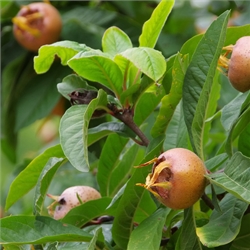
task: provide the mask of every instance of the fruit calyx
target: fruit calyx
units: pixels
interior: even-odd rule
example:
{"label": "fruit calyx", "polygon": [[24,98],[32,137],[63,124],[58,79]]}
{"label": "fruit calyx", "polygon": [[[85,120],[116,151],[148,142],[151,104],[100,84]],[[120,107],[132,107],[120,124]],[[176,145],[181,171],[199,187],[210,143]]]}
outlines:
{"label": "fruit calyx", "polygon": [[27,12],[30,13],[25,16],[17,16],[13,18],[12,17],[12,21],[18,28],[17,32],[21,32],[21,33],[25,31],[29,33],[35,37],[39,37],[41,34],[40,30],[37,28],[32,27],[32,23],[39,21],[39,19],[43,19],[43,13],[39,12],[31,12],[29,8],[30,7],[26,6],[22,8],[27,8]]}
{"label": "fruit calyx", "polygon": [[[161,187],[167,190],[171,190],[172,185],[169,181],[171,178],[173,174],[171,171],[170,167],[170,163],[166,160],[164,156],[160,158],[155,158],[145,163],[140,165],[136,168],[144,167],[153,163],[154,163],[152,173],[148,174],[145,184],[141,183],[137,183],[136,185],[138,186],[142,186],[143,187],[149,191],[156,197],[161,200],[162,198],[157,192],[154,187]],[[157,181],[160,175],[164,170],[165,181],[164,179],[161,183]]]}

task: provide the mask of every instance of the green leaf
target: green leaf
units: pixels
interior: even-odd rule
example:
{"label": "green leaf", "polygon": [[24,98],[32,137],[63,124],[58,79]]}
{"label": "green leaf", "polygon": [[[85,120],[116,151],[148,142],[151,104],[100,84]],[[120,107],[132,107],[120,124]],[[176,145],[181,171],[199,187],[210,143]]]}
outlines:
{"label": "green leaf", "polygon": [[101,83],[115,93],[118,98],[122,92],[122,88],[123,78],[122,73],[120,69],[116,63],[112,60],[108,54],[97,50],[91,50],[93,51],[82,52],[78,53],[78,54],[68,61],[68,65],[78,74],[88,80]]}
{"label": "green leaf", "polygon": [[236,152],[232,157],[227,163],[224,172],[220,173],[214,173],[206,176],[211,182],[225,190],[229,192],[238,198],[249,203],[250,203],[250,181],[249,183],[250,175],[250,167],[249,169],[250,162],[250,158],[243,156],[240,152]]}
{"label": "green leaf", "polygon": [[228,159],[228,155],[225,153],[221,153],[223,154],[220,154],[207,160],[205,163],[206,168],[212,172],[214,171],[220,166]]}
{"label": "green leaf", "polygon": [[144,192],[140,199],[140,201],[139,203],[136,211],[134,217],[135,224],[139,224],[143,222],[146,219],[152,214],[156,211],[157,207],[155,200],[152,197],[151,193],[149,192]]}
{"label": "green leaf", "polygon": [[235,98],[222,108],[221,112],[222,112],[221,118],[221,122],[225,130],[228,131],[230,130],[235,122],[239,117],[244,110],[246,109],[250,102],[250,93],[248,92],[244,92],[246,93],[240,94],[237,96]]}
{"label": "green leaf", "polygon": [[16,245],[23,244],[41,244],[50,242],[81,241],[85,241],[89,242],[93,236],[78,228],[71,225],[66,226],[60,222],[53,219],[49,217],[37,216],[10,216],[4,218],[0,220],[1,229],[0,242],[2,244],[12,244]]}
{"label": "green leaf", "polygon": [[62,81],[62,82],[57,84],[57,88],[59,93],[65,97],[66,99],[70,100],[69,94],[76,90],[84,89],[85,90],[96,90],[97,92],[97,89],[89,85],[88,84],[83,78],[77,75],[73,74],[66,76]]}
{"label": "green leaf", "polygon": [[34,68],[36,72],[36,73],[40,74],[44,73],[49,70],[55,58],[55,56],[58,56],[61,60],[62,65],[67,65],[68,60],[72,58],[74,56],[80,51],[89,51],[90,49],[84,44],[80,44],[76,42],[70,41],[61,41],[49,45],[45,45],[40,48],[38,52],[38,56],[34,56]]}
{"label": "green leaf", "polygon": [[243,155],[248,156],[246,157],[250,157],[250,143],[249,145],[250,137],[250,124],[248,124],[245,130],[240,134],[238,142],[238,147],[239,151],[243,153]]}
{"label": "green leaf", "polygon": [[129,99],[132,97],[128,96],[137,91],[136,91],[140,85],[141,81],[141,73],[139,69],[132,63],[126,58],[119,54],[117,54],[114,59],[114,60],[119,67],[122,72],[123,76],[124,76],[123,87],[124,92],[121,95],[121,103],[127,104],[126,103],[126,97],[131,97],[127,99]]}
{"label": "green leaf", "polygon": [[142,222],[132,233],[128,244],[128,250],[144,250],[147,245],[146,250],[152,250],[159,249],[161,240],[162,238],[162,232],[165,221],[167,216],[170,211],[170,209],[166,207],[159,209],[149,217]]}
{"label": "green leaf", "polygon": [[168,126],[165,134],[166,134],[163,147],[165,151],[173,148],[177,148],[179,147],[184,148],[188,148],[188,134],[184,119],[182,105],[181,101],[177,106],[174,113],[172,118]]}
{"label": "green leaf", "polygon": [[119,134],[121,136],[125,137],[129,137],[133,138],[135,137],[135,133],[128,127],[123,123],[119,122],[105,122],[96,127],[90,128],[88,131],[88,146],[89,146],[95,142],[106,136],[110,134],[115,133]]}
{"label": "green leaf", "polygon": [[230,250],[239,250],[248,249],[250,245],[250,233],[249,228],[250,218],[250,214],[248,213],[242,218],[240,231],[236,238],[232,243]]}
{"label": "green leaf", "polygon": [[96,243],[99,236],[101,232],[101,228],[100,228],[96,230],[94,236],[90,242],[87,250],[96,250]]}
{"label": "green leaf", "polygon": [[43,207],[44,200],[48,189],[51,182],[56,172],[61,165],[64,160],[64,158],[51,157],[44,167],[37,182],[36,191],[35,190],[34,207],[33,205],[34,212],[32,212],[36,215],[41,215]]}
{"label": "green leaf", "polygon": [[[144,188],[135,185],[138,183],[144,183],[146,179],[148,172],[148,168],[147,167],[143,168],[137,169],[135,171],[127,183],[122,197],[121,198],[117,208],[112,230],[113,234],[113,238],[117,245],[121,248],[126,249],[129,241],[130,235],[133,229],[134,215],[139,207],[143,196],[144,192],[146,192]],[[143,161],[143,163],[149,161],[161,152],[163,140],[151,150],[147,155]]]}
{"label": "green leaf", "polygon": [[121,56],[125,58],[131,62],[143,73],[152,79],[156,82],[162,77],[166,70],[166,64],[165,59],[161,52],[158,51],[151,48],[141,47],[137,48],[133,48],[129,49],[117,55],[118,56],[122,55]]}
{"label": "green leaf", "polygon": [[107,215],[108,211],[106,211],[106,209],[110,203],[111,202],[111,198],[106,197],[102,197],[102,198],[96,200],[92,200],[85,203],[70,210],[67,214],[62,220],[63,223],[70,224],[80,228],[81,227],[92,220],[93,220],[103,215]]}
{"label": "green leaf", "polygon": [[171,12],[175,2],[174,0],[162,0],[154,10],[149,20],[144,23],[141,36],[139,38],[140,47],[147,47],[154,48],[157,42],[158,38],[161,33],[163,27],[168,17]]}
{"label": "green leaf", "polygon": [[137,106],[137,102],[138,102],[140,98],[151,85],[153,85],[154,81],[148,77],[149,76],[144,75],[141,80],[139,84],[139,89],[134,93],[133,93],[132,97],[129,98],[131,98],[131,102],[132,102],[134,106]]}
{"label": "green leaf", "polygon": [[102,196],[111,196],[110,186],[111,184],[110,182],[112,174],[117,164],[120,160],[123,149],[124,150],[126,143],[127,145],[128,140],[119,136],[115,134],[113,134],[108,137],[106,141],[102,150],[99,162],[98,170],[97,175],[97,179],[100,190]]}
{"label": "green leaf", "polygon": [[69,108],[65,113],[61,119],[59,131],[60,133],[60,139],[63,150],[66,156],[74,167],[80,171],[87,172],[89,168],[88,157],[88,150],[87,145],[88,136],[87,138],[88,130],[88,126],[91,118],[95,110],[103,106],[105,107],[107,103],[107,96],[103,89],[99,90],[97,98],[93,99],[88,105],[75,105]]}
{"label": "green leaf", "polygon": [[227,194],[222,200],[219,204],[221,211],[213,210],[212,214],[211,214],[209,222],[205,226],[196,229],[197,234],[201,241],[203,245],[207,246],[209,248],[224,245],[234,240],[239,232],[242,218],[248,206],[246,202],[238,199],[231,194]]}
{"label": "green leaf", "polygon": [[60,145],[56,145],[46,150],[41,154],[35,158],[33,160],[16,178],[12,183],[6,200],[6,204],[5,209],[7,210],[19,199],[34,187],[37,183],[41,173],[42,172],[44,167],[47,163],[51,157],[65,158],[64,154]]}
{"label": "green leaf", "polygon": [[188,64],[188,60],[189,60],[188,56],[183,56],[178,53],[176,57],[175,58],[174,64],[172,70],[172,83],[171,88],[169,94],[164,96],[161,101],[161,106],[156,121],[153,126],[151,132],[152,137],[156,137],[162,134],[164,134],[171,119],[174,113],[175,109],[182,97],[182,88],[184,77]]}
{"label": "green leaf", "polygon": [[110,196],[114,196],[122,186],[126,183],[130,176],[133,169],[139,148],[139,144],[133,144],[135,145],[131,145],[125,149],[125,151],[122,155],[122,159],[126,159],[126,161],[122,160],[116,164],[115,168],[111,171],[109,178],[109,182],[107,184],[107,188],[109,191]]}
{"label": "green leaf", "polygon": [[249,118],[250,114],[250,104],[248,107],[240,116],[234,123],[229,132],[228,136],[226,140],[225,148],[228,154],[231,155],[233,154],[233,147],[232,143],[242,132],[247,127],[250,122]]}
{"label": "green leaf", "polygon": [[215,74],[219,57],[225,40],[227,23],[229,11],[226,11],[213,22],[202,38],[194,54],[185,76],[183,90],[183,104],[185,121],[190,135],[191,142],[195,152],[203,159],[203,144],[205,124],[209,102],[212,97],[211,94],[211,90],[213,82],[213,78]]}
{"label": "green leaf", "polygon": [[[146,89],[140,97],[136,97],[137,101],[137,103],[135,108],[135,112],[134,121],[135,121],[137,125],[141,125],[143,121],[145,121],[155,110],[158,105],[165,94],[165,92],[162,86],[158,87],[157,85],[153,85]],[[149,81],[150,82],[146,81],[148,82],[144,84],[148,86],[152,83]]]}
{"label": "green leaf", "polygon": [[122,93],[120,98],[120,102],[125,105],[128,103],[132,106],[134,104],[132,100],[131,101],[133,94],[137,93],[140,88],[140,84],[138,83],[136,84],[134,84],[127,89]]}
{"label": "green leaf", "polygon": [[105,32],[102,39],[102,44],[103,52],[110,54],[113,57],[117,54],[122,52],[125,51],[125,50],[133,47],[130,39],[127,35],[127,34],[117,27],[109,27]]}
{"label": "green leaf", "polygon": [[195,221],[193,207],[191,207],[189,208],[184,210],[184,220],[182,224],[181,231],[181,232],[178,238],[177,243],[175,247],[176,250],[188,249],[189,250],[196,250],[200,249],[201,250],[202,248],[201,244],[196,234],[195,229],[196,231],[196,226]]}

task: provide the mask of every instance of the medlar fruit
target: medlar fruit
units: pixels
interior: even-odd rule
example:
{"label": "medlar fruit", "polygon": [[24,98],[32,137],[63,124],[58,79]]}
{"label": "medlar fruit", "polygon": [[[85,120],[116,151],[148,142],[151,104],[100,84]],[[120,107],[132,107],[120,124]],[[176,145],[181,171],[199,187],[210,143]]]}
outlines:
{"label": "medlar fruit", "polygon": [[14,36],[20,45],[28,50],[33,51],[37,51],[41,46],[46,44],[50,44],[57,41],[61,33],[62,23],[60,15],[56,8],[50,4],[41,2],[35,2],[21,8],[16,17],[15,16],[12,20],[14,24],[13,29]]}
{"label": "medlar fruit", "polygon": [[206,170],[205,166],[203,162],[196,154],[189,150],[182,148],[175,148],[167,151],[162,154],[158,157],[140,166],[145,166],[149,164],[154,163],[152,171],[146,178],[146,184],[139,183],[138,185],[143,187],[150,191],[161,203],[173,209],[184,209],[189,207],[196,203],[202,195],[204,191],[206,184],[206,179],[204,175],[206,174]]}
{"label": "medlar fruit", "polygon": [[101,198],[101,196],[99,192],[93,188],[88,186],[74,186],[64,190],[62,194],[60,196],[56,196],[49,194],[47,194],[47,196],[55,200],[48,208],[48,211],[50,215],[54,217],[54,219],[58,220],[64,217],[71,209],[84,203],[88,201],[97,199]]}
{"label": "medlar fruit", "polygon": [[239,91],[244,92],[245,92],[250,89],[250,36],[244,36],[237,40],[236,44],[234,45],[229,63],[228,73],[228,77],[233,87]]}

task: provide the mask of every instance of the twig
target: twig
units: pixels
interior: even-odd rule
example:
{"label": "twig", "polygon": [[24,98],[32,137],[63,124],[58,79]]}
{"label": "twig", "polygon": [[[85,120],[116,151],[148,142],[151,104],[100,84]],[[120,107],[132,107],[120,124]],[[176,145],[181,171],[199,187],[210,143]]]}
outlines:
{"label": "twig", "polygon": [[149,141],[148,139],[140,129],[135,123],[133,119],[132,109],[124,109],[122,113],[116,112],[112,115],[121,121],[126,125],[141,139],[142,143],[142,145],[147,146],[149,145]]}
{"label": "twig", "polygon": [[204,193],[201,198],[202,198],[202,199],[209,208],[213,210],[214,208],[214,206],[212,202],[208,196]]}

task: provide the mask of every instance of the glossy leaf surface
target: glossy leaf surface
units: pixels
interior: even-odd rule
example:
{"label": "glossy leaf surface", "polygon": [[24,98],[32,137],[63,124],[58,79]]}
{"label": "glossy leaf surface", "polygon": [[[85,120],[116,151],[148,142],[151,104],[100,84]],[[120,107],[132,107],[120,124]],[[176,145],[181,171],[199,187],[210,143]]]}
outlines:
{"label": "glossy leaf surface", "polygon": [[89,166],[88,159],[87,141],[88,139],[87,135],[88,131],[88,125],[91,118],[95,110],[96,109],[106,105],[107,101],[107,97],[105,92],[103,90],[99,90],[99,94],[98,94],[97,98],[93,99],[89,105],[75,105],[68,109],[65,113],[61,120],[60,126],[59,131],[60,129],[60,136],[61,144],[65,154],[73,166],[80,171],[88,171]]}
{"label": "glossy leaf surface", "polygon": [[65,158],[64,154],[60,145],[56,145],[46,150],[41,154],[35,158],[16,178],[11,184],[7,199],[5,208],[6,210],[10,208],[15,202],[28,192],[35,186],[44,167],[50,159],[52,157]]}
{"label": "glossy leaf surface", "polygon": [[238,199],[231,194],[227,194],[222,200],[219,204],[221,211],[214,210],[212,213],[208,224],[200,228],[197,228],[197,234],[203,244],[204,245],[210,248],[219,246],[224,245],[232,241],[236,237],[239,232],[242,218],[246,209],[247,209],[248,205],[247,203],[243,201]]}
{"label": "glossy leaf surface", "polygon": [[37,73],[40,74],[44,73],[49,70],[54,60],[55,56],[58,56],[61,60],[62,65],[67,65],[68,60],[72,58],[74,56],[80,51],[89,51],[90,49],[84,44],[80,44],[76,42],[72,41],[61,41],[53,44],[47,45],[42,46],[39,50],[38,54],[39,55],[34,58],[34,68]]}
{"label": "glossy leaf surface", "polygon": [[192,145],[196,153],[203,159],[203,135],[205,126],[206,114],[209,106],[210,92],[213,82],[213,78],[217,67],[217,63],[226,37],[226,29],[229,12],[227,11],[215,20],[210,26],[202,38],[195,51],[190,64],[187,70],[184,82],[183,90],[185,94],[183,96],[183,101],[184,115],[187,126],[189,132]]}
{"label": "glossy leaf surface", "polygon": [[157,6],[154,10],[149,20],[144,23],[141,36],[139,38],[140,46],[143,47],[147,47],[154,48],[157,42],[159,36],[169,15],[170,14],[175,2],[174,0],[162,0]]}
{"label": "glossy leaf surface", "polygon": [[53,219],[49,217],[37,216],[9,216],[0,220],[1,224],[0,244],[12,244],[16,245],[23,244],[40,244],[57,241],[59,242],[68,241],[90,241],[92,237],[91,235],[78,228],[71,225],[64,225],[60,222]]}
{"label": "glossy leaf surface", "polygon": [[243,155],[239,152],[236,152],[232,157],[227,163],[225,170],[221,173],[216,173],[208,175],[207,177],[211,182],[229,192],[238,198],[243,200],[248,203],[250,203],[250,185],[249,181],[250,177],[250,167],[249,169],[250,160],[249,158]]}

